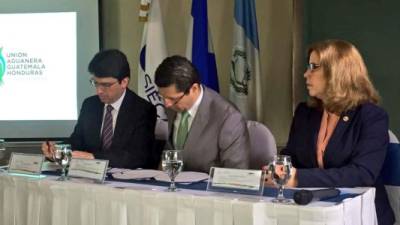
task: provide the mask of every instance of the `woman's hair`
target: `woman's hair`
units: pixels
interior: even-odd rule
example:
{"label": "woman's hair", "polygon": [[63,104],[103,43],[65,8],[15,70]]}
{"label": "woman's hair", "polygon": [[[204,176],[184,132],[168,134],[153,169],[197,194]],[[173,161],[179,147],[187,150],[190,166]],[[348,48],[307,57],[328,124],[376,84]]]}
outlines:
{"label": "woman's hair", "polygon": [[312,52],[315,52],[320,58],[320,64],[325,76],[327,86],[326,86],[324,102],[314,97],[311,97],[308,102],[310,106],[319,107],[317,106],[324,107],[327,111],[337,113],[339,114],[343,112],[354,108],[363,103],[369,102],[377,104],[379,100],[379,95],[371,82],[369,78],[367,69],[360,53],[351,43],[341,40],[327,40],[312,44],[308,50],[308,60]]}

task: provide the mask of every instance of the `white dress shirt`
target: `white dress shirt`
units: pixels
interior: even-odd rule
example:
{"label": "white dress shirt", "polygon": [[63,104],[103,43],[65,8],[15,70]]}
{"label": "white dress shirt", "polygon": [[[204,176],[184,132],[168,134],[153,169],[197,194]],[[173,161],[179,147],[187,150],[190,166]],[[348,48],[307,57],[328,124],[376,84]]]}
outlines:
{"label": "white dress shirt", "polygon": [[[123,93],[121,96],[118,100],[111,104],[110,105],[114,108],[113,109],[111,113],[112,115],[112,122],[113,134],[114,132],[117,118],[121,105],[126,93],[126,91],[125,89]],[[107,106],[110,104],[106,104],[104,106],[103,114],[102,127],[101,125],[100,136],[103,129],[103,127],[105,115],[107,111]]]}

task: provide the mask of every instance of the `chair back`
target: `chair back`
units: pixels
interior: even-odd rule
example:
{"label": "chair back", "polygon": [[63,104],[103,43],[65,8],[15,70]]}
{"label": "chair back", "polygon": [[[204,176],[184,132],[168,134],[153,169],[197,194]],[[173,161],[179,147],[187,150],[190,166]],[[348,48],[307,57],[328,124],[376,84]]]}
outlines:
{"label": "chair back", "polygon": [[266,165],[272,161],[274,156],[277,154],[277,148],[274,136],[267,127],[263,124],[259,122],[255,121],[247,121],[247,126],[249,134],[250,142],[250,169],[261,169],[263,165]]}
{"label": "chair back", "polygon": [[389,143],[386,158],[384,164],[382,173],[385,185],[386,190],[388,195],[389,201],[395,215],[395,225],[400,225],[400,146],[399,141],[395,135],[389,130]]}
{"label": "chair back", "polygon": [[397,137],[396,137],[394,133],[390,130],[388,131],[389,135],[389,142],[392,143],[397,143],[398,145],[399,141]]}

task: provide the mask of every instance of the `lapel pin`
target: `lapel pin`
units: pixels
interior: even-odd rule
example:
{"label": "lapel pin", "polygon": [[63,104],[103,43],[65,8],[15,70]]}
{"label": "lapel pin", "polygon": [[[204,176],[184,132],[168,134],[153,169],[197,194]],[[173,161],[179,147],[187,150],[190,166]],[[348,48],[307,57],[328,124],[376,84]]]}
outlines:
{"label": "lapel pin", "polygon": [[343,119],[344,123],[345,122],[349,121],[349,117],[348,116],[344,116]]}

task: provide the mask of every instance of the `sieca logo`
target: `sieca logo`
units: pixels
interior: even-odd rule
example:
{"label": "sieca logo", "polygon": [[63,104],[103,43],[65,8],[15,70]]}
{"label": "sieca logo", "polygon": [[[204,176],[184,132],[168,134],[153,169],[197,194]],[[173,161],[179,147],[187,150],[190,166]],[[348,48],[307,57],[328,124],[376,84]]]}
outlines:
{"label": "sieca logo", "polygon": [[6,67],[6,62],[3,55],[2,56],[2,52],[3,48],[1,46],[0,51],[0,86],[3,82],[3,78],[5,73]]}

